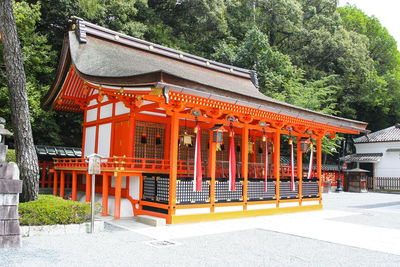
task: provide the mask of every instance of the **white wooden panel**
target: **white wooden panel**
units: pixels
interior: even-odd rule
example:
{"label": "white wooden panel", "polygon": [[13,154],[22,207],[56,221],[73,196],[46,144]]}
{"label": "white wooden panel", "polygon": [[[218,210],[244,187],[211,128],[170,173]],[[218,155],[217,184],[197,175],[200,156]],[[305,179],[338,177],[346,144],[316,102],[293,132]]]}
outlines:
{"label": "white wooden panel", "polygon": [[286,203],[280,203],[279,206],[280,208],[289,207],[295,207],[299,206],[299,203],[297,202],[288,202]]}
{"label": "white wooden panel", "polygon": [[89,155],[94,153],[95,151],[96,126],[91,126],[93,127],[87,127],[85,131],[85,142],[84,147],[85,147],[84,151],[84,155],[85,157]]}
{"label": "white wooden panel", "polygon": [[256,205],[249,205],[247,206],[247,210],[251,210],[266,209],[271,209],[276,208],[276,204],[258,204]]}
{"label": "white wooden panel", "polygon": [[100,119],[107,118],[111,117],[112,115],[113,104],[112,103],[110,104],[106,104],[108,105],[101,106],[100,111]]}
{"label": "white wooden panel", "polygon": [[[126,189],[126,176],[122,176],[121,179],[121,189]],[[115,188],[116,182],[116,177],[114,176],[112,176],[111,181],[111,187],[114,188]]]}
{"label": "white wooden panel", "polygon": [[226,207],[215,207],[215,211],[216,213],[219,212],[226,212],[239,211],[243,211],[243,206],[228,206]]}
{"label": "white wooden panel", "polygon": [[308,206],[315,205],[319,205],[319,201],[303,201],[302,204],[302,206]]}
{"label": "white wooden panel", "polygon": [[176,215],[184,215],[201,214],[206,214],[210,213],[210,208],[192,208],[190,209],[176,209],[175,214]]}
{"label": "white wooden panel", "polygon": [[89,102],[88,107],[97,105],[97,100],[95,99],[93,99]]}
{"label": "white wooden panel", "polygon": [[86,121],[89,122],[97,120],[97,108],[95,108],[87,110],[87,112]]}
{"label": "white wooden panel", "polygon": [[116,104],[115,115],[120,115],[130,113],[130,109],[125,106],[123,102],[117,102]]}
{"label": "white wooden panel", "polygon": [[98,148],[97,150],[99,155],[100,155],[103,157],[109,157],[110,155],[111,135],[111,123],[106,123],[108,124],[103,124],[99,125],[99,135]]}
{"label": "white wooden panel", "polygon": [[132,176],[130,177],[129,178],[129,194],[133,199],[138,200],[139,200],[140,194],[140,177],[138,176]]}

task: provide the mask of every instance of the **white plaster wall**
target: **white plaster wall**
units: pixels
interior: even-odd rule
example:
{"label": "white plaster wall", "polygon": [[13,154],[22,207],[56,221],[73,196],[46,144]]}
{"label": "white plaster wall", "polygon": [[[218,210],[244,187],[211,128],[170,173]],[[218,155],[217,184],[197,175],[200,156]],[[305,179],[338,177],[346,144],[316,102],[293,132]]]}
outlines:
{"label": "white plaster wall", "polygon": [[315,205],[319,205],[319,201],[303,201],[302,204],[302,206],[308,206]]}
{"label": "white plaster wall", "polygon": [[[130,217],[134,216],[133,209],[131,202],[129,200],[125,198],[121,198],[120,217]],[[115,214],[115,200],[114,196],[109,196],[108,199],[108,215],[114,216]],[[86,198],[86,196],[85,192],[79,191],[77,193],[77,199],[81,202],[85,202]],[[95,202],[100,204],[101,206],[102,204],[102,194],[96,194],[95,198]]]}
{"label": "white plaster wall", "polygon": [[279,203],[279,207],[283,208],[284,207],[295,207],[299,206],[299,202],[288,202],[284,203]]}
{"label": "white plaster wall", "polygon": [[99,125],[99,134],[98,138],[99,138],[98,144],[98,148],[97,150],[99,155],[100,155],[103,157],[109,157],[110,155],[111,135],[111,123],[106,123],[108,124],[103,124]]}
{"label": "white plaster wall", "polygon": [[91,126],[93,127],[87,127],[85,131],[85,140],[84,157],[94,153],[95,149],[95,142],[96,130],[96,126]]}
{"label": "white plaster wall", "polygon": [[139,200],[140,194],[140,177],[138,176],[130,176],[129,179],[129,195],[135,200]]}
{"label": "white plaster wall", "polygon": [[97,100],[95,99],[93,99],[89,102],[88,107],[92,106],[97,105]]}
{"label": "white plaster wall", "polygon": [[[127,178],[126,176],[122,176],[121,179],[121,189],[125,189],[126,187],[126,178]],[[111,187],[114,188],[115,188],[116,182],[116,178],[117,177],[113,176],[111,178]]]}
{"label": "white plaster wall", "polygon": [[123,102],[117,102],[116,105],[115,111],[115,115],[120,115],[130,113],[130,109],[125,106]]}
{"label": "white plaster wall", "polygon": [[111,103],[112,104],[108,104],[100,107],[100,119],[107,118],[111,117],[112,115],[113,104]]}
{"label": "white plaster wall", "polygon": [[88,109],[87,111],[86,122],[89,122],[97,120],[97,108],[92,108],[94,109]]}
{"label": "white plaster wall", "polygon": [[375,177],[400,177],[400,152],[387,152],[386,150],[389,148],[400,148],[400,142],[382,142],[378,143],[355,144],[357,153],[384,153],[380,161],[376,163],[375,172]]}

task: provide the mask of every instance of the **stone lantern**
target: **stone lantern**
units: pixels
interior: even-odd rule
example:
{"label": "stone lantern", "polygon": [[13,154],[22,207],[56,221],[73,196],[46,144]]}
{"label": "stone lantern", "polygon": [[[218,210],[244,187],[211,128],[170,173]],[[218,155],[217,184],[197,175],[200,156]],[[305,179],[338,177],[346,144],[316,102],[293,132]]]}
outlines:
{"label": "stone lantern", "polygon": [[5,120],[0,117],[0,248],[21,247],[21,234],[19,223],[18,209],[19,195],[22,191],[22,182],[19,178],[19,170],[17,164],[13,162],[5,162],[7,147],[4,143],[6,136],[12,136],[11,132],[4,128]]}

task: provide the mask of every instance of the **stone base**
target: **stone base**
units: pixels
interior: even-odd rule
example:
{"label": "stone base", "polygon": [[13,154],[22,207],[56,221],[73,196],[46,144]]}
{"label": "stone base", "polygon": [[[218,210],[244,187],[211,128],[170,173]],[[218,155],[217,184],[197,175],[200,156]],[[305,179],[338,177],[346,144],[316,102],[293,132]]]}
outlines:
{"label": "stone base", "polygon": [[[90,232],[90,222],[86,223],[79,224],[61,225],[55,225],[33,226],[21,226],[22,237],[42,236],[55,235],[65,235],[69,234],[88,233]],[[95,221],[94,226],[94,233],[100,232],[104,231],[104,221]]]}
{"label": "stone base", "polygon": [[21,236],[19,235],[3,235],[5,236],[0,236],[0,249],[7,248],[17,248],[21,247]]}
{"label": "stone base", "polygon": [[137,222],[138,222],[149,225],[157,227],[161,226],[165,226],[166,224],[166,220],[163,218],[156,217],[147,215],[140,215],[138,216],[137,217]]}

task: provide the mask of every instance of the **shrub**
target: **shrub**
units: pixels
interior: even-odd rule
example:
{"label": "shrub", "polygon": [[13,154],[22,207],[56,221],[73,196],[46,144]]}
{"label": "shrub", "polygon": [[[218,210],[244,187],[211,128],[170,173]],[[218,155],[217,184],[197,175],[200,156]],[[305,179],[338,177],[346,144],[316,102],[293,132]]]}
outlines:
{"label": "shrub", "polygon": [[8,149],[6,153],[6,162],[16,162],[16,154],[14,149]]}
{"label": "shrub", "polygon": [[38,200],[19,204],[20,225],[44,225],[67,224],[76,224],[90,221],[91,213],[91,208],[90,203],[83,203],[69,200],[65,200],[60,197],[56,197],[52,195],[39,195]]}

